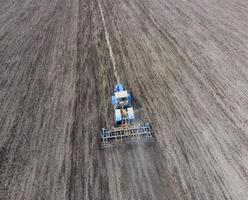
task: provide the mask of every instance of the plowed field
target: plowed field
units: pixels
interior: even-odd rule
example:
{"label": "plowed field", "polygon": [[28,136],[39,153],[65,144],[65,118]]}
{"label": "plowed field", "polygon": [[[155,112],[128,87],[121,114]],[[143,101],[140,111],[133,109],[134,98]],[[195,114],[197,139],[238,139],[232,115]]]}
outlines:
{"label": "plowed field", "polygon": [[[179,199],[248,200],[248,5],[247,0],[64,0],[0,0],[0,200],[61,200],[66,199],[85,200],[174,200]],[[157,139],[157,143],[130,144],[101,149],[99,135],[100,128],[113,126],[113,109],[111,103],[111,97],[114,86],[119,80],[134,96],[134,109],[141,113],[140,120],[152,124]]]}

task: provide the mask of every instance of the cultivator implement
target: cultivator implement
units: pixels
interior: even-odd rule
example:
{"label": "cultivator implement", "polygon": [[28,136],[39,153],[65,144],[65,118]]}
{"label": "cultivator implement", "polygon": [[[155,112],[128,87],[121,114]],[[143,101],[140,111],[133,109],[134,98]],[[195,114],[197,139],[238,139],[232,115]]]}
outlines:
{"label": "cultivator implement", "polygon": [[148,123],[144,125],[131,126],[125,127],[116,127],[112,129],[105,129],[103,128],[101,132],[101,143],[104,145],[118,144],[123,143],[130,142],[147,141],[149,142],[154,141],[154,135],[151,127],[149,123]]}

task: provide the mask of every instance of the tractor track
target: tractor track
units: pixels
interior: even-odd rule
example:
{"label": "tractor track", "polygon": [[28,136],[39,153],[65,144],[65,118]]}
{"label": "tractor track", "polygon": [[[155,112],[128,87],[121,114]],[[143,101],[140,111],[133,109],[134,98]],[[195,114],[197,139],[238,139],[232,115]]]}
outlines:
{"label": "tractor track", "polygon": [[106,27],[106,24],[102,9],[101,5],[99,0],[97,0],[99,8],[101,15],[103,26],[104,28],[105,38],[108,46],[110,58],[111,59],[114,72],[117,82],[118,83],[120,83],[120,81],[118,73],[116,69],[116,64],[113,52],[112,47],[110,43],[109,35]]}
{"label": "tractor track", "polygon": [[[0,200],[70,199],[139,200],[185,199],[246,200],[248,195],[248,32],[248,3],[244,0],[227,1],[203,0],[186,1],[176,0],[60,0],[40,0],[16,0],[6,1],[0,0]],[[144,121],[152,124],[157,139],[156,143],[127,144],[104,149],[100,147],[99,134],[100,128],[113,126],[113,110],[110,97],[116,81],[121,81],[134,95],[134,107]]]}

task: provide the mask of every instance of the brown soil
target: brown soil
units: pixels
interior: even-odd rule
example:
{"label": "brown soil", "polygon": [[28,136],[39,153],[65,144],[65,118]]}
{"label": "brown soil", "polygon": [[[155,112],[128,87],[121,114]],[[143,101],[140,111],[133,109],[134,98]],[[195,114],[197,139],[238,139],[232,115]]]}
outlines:
{"label": "brown soil", "polygon": [[[37,200],[89,199],[120,200],[183,199],[216,200],[233,199],[246,200],[248,196],[248,33],[248,5],[246,0],[118,0],[0,0],[0,199]],[[142,120],[152,124],[158,143],[130,144],[104,149],[100,149],[99,132],[102,127],[111,127],[113,123],[113,110],[110,97],[118,79],[134,94],[134,108],[142,114]]]}

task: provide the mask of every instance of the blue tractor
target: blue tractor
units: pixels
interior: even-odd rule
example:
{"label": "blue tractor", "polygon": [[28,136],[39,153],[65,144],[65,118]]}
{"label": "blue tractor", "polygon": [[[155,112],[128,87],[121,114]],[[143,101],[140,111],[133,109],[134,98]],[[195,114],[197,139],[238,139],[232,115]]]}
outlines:
{"label": "blue tractor", "polygon": [[114,91],[114,95],[112,97],[112,105],[114,106],[115,116],[115,122],[117,126],[121,126],[126,125],[132,123],[135,118],[133,109],[131,105],[131,94],[126,91],[122,84],[117,84],[115,87]]}
{"label": "blue tractor", "polygon": [[143,124],[141,125],[136,122],[135,121],[134,111],[132,105],[131,106],[132,101],[132,97],[130,93],[126,90],[122,84],[117,84],[114,89],[114,93],[112,97],[112,105],[114,106],[115,120],[115,127],[114,127],[110,129],[102,128],[101,135],[101,143],[104,145],[120,143],[134,141],[144,140],[148,141],[152,141],[154,140],[154,136],[153,132],[149,123]]}

